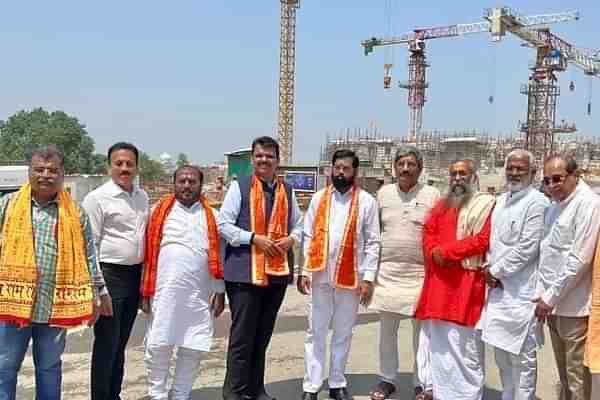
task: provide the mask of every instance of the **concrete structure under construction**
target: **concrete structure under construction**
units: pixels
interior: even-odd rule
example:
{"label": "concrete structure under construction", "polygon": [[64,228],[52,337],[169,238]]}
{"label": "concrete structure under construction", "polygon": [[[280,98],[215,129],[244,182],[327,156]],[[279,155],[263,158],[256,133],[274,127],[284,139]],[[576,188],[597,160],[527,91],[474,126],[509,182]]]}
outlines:
{"label": "concrete structure under construction", "polygon": [[[386,137],[372,133],[358,133],[327,140],[321,150],[319,164],[324,167],[330,164],[333,153],[339,149],[349,149],[355,151],[360,161],[359,177],[365,180],[375,180],[385,183],[393,181],[393,158],[399,146],[406,144],[414,145],[422,151],[424,158],[424,170],[422,176],[424,182],[430,181],[443,188],[446,184],[448,167],[454,161],[467,158],[474,160],[479,170],[481,190],[501,191],[504,184],[503,169],[505,157],[513,149],[524,148],[525,142],[521,134],[509,136],[493,136],[479,131],[463,131],[449,132],[433,131],[422,133],[418,144],[406,138]],[[557,140],[556,151],[571,153],[576,159],[589,180],[600,179],[600,140],[596,138],[577,137],[570,133]]]}

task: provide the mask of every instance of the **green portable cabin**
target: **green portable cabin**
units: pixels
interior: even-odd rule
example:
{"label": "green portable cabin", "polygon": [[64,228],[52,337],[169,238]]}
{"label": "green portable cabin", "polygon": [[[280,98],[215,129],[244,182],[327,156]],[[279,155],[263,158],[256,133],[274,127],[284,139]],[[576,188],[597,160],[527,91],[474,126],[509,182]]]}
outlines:
{"label": "green portable cabin", "polygon": [[224,153],[227,158],[227,180],[230,181],[234,178],[245,176],[250,176],[252,173],[251,155],[252,151],[251,148],[234,151],[229,153]]}

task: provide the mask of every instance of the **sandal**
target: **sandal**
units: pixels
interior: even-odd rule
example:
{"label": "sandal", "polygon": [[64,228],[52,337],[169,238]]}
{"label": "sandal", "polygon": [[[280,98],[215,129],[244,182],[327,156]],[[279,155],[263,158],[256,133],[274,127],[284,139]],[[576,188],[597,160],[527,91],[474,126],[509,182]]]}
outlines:
{"label": "sandal", "polygon": [[382,381],[377,384],[377,385],[370,395],[370,400],[384,400],[388,398],[392,394],[396,391],[396,386],[388,382]]}
{"label": "sandal", "polygon": [[431,390],[423,391],[423,389],[419,387],[415,389],[415,400],[433,400],[433,393]]}

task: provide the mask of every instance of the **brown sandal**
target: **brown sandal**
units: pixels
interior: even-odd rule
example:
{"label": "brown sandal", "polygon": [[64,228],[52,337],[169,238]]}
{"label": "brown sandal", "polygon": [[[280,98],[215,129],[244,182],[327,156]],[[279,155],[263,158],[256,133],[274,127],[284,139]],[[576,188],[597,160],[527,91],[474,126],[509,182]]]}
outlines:
{"label": "brown sandal", "polygon": [[396,386],[388,382],[382,381],[377,384],[377,385],[370,395],[371,400],[384,400],[388,398],[392,394],[396,391]]}
{"label": "brown sandal", "polygon": [[433,400],[433,393],[431,390],[423,391],[423,389],[419,387],[415,389],[415,400]]}

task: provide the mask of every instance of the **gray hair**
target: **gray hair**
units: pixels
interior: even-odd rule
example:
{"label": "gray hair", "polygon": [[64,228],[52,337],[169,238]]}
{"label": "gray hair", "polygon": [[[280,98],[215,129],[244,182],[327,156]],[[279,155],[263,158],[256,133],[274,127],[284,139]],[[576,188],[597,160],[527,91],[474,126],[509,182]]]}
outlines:
{"label": "gray hair", "polygon": [[556,159],[564,161],[566,165],[565,169],[568,174],[572,174],[576,172],[579,168],[576,160],[572,155],[568,154],[562,154],[558,153],[560,154],[555,154],[551,155],[544,160],[544,165],[551,161]]}
{"label": "gray hair", "polygon": [[505,160],[504,167],[506,169],[508,165],[508,161],[512,158],[527,158],[529,162],[529,167],[530,173],[536,172],[535,157],[530,151],[523,149],[514,149],[507,155]]}
{"label": "gray hair", "polygon": [[478,170],[477,168],[477,164],[473,159],[467,158],[463,158],[465,159],[457,159],[450,163],[449,168],[458,163],[463,163],[467,164],[473,175],[477,175]]}
{"label": "gray hair", "polygon": [[63,153],[59,150],[57,146],[53,145],[44,145],[46,146],[41,146],[34,149],[29,153],[28,160],[30,167],[32,161],[34,157],[40,158],[46,161],[50,160],[54,158],[58,159],[61,168],[64,168],[64,157]]}
{"label": "gray hair", "polygon": [[416,147],[408,145],[402,145],[397,149],[394,160],[394,164],[396,164],[400,158],[406,157],[411,155],[415,157],[419,170],[423,170],[423,157],[421,152]]}

